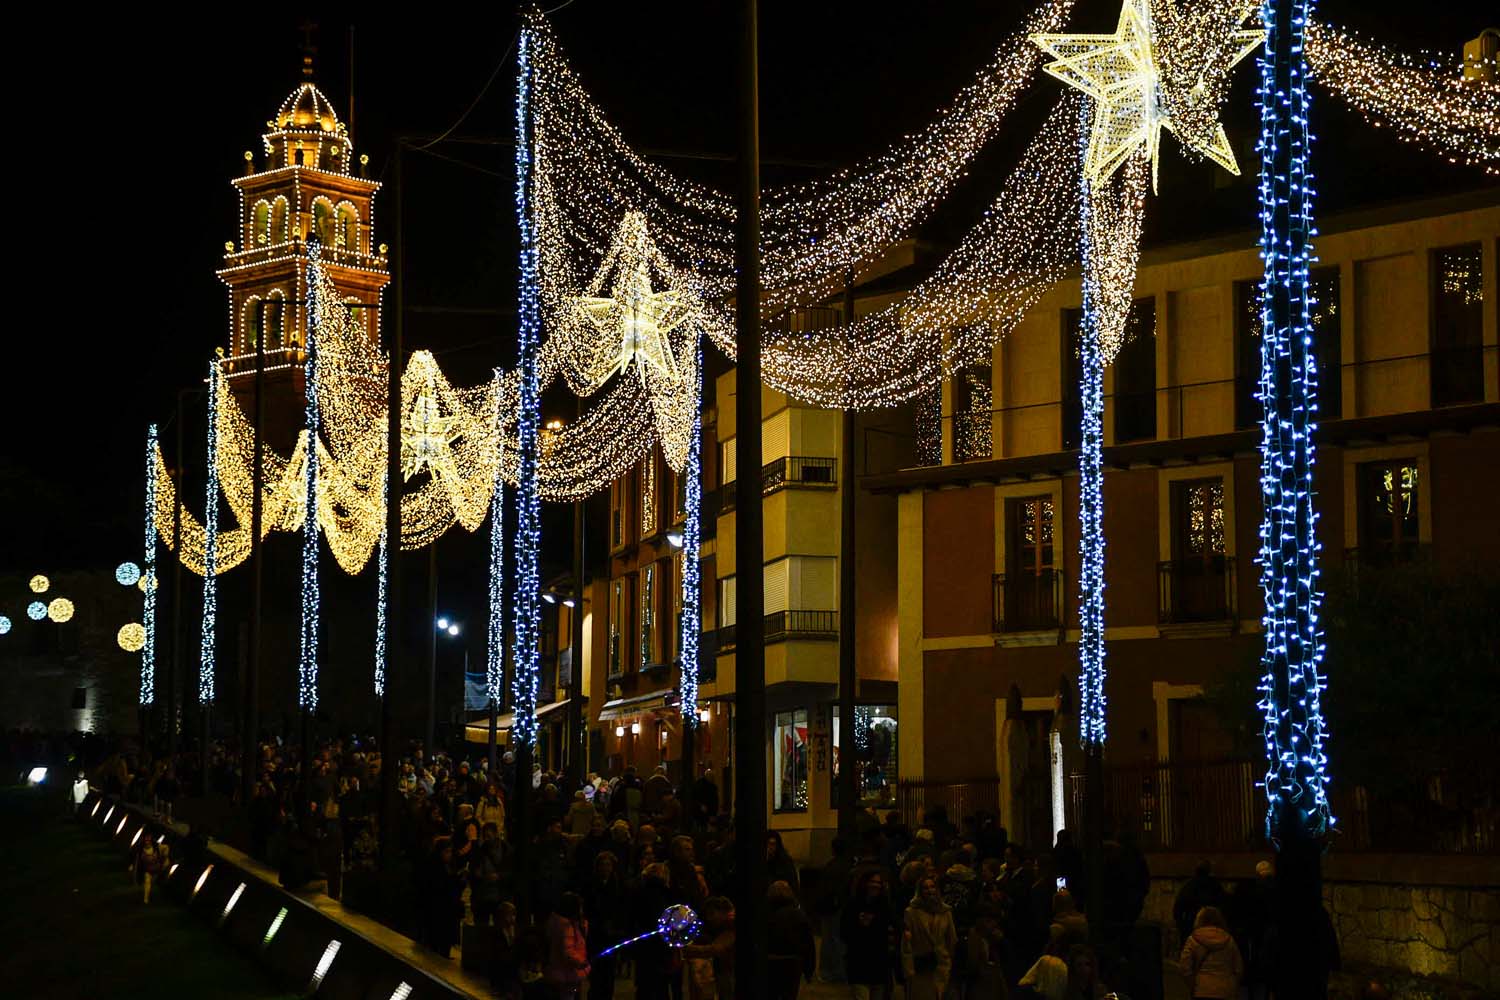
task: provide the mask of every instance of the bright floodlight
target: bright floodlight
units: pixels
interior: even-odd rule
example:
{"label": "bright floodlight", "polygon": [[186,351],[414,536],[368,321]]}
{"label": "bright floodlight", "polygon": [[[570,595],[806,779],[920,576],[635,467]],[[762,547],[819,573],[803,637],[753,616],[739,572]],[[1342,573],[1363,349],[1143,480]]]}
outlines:
{"label": "bright floodlight", "polygon": [[562,602],[565,607],[572,608],[576,607],[576,599],[572,597],[565,597]]}
{"label": "bright floodlight", "polygon": [[447,630],[449,626],[449,620],[445,617],[441,617],[436,620],[436,625],[439,630]]}
{"label": "bright floodlight", "polygon": [[683,544],[684,538],[682,531],[676,528],[669,530],[666,534],[667,540],[672,547],[677,548],[681,548]]}
{"label": "bright floodlight", "polygon": [[31,769],[28,774],[28,783],[34,785],[40,784],[46,779],[47,773],[47,768],[38,766]]}
{"label": "bright floodlight", "polygon": [[120,564],[115,571],[115,577],[118,583],[125,586],[135,585],[141,578],[141,569],[137,564],[128,561]]}
{"label": "bright floodlight", "polygon": [[459,635],[461,630],[459,625],[455,623],[448,626],[447,631],[449,635],[455,637]]}
{"label": "bright floodlight", "polygon": [[556,604],[556,595],[549,591],[547,592],[543,592],[541,596],[548,604]]}

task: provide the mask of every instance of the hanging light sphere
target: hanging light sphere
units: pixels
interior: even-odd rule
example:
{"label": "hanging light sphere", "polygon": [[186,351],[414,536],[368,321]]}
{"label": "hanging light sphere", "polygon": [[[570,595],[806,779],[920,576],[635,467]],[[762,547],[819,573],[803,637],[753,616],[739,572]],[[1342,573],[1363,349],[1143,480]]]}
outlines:
{"label": "hanging light sphere", "polygon": [[60,597],[55,599],[47,606],[46,615],[54,622],[59,624],[68,622],[73,617],[75,609],[73,603],[68,598]]}
{"label": "hanging light sphere", "polygon": [[130,652],[138,652],[144,647],[146,636],[145,628],[140,624],[133,622],[121,627],[117,634],[117,642],[121,649]]}
{"label": "hanging light sphere", "polygon": [[119,565],[115,571],[115,577],[118,583],[125,586],[135,585],[142,577],[141,571],[137,564],[127,561]]}
{"label": "hanging light sphere", "polygon": [[0,614],[0,635],[8,634],[12,627],[12,621],[6,616]]}
{"label": "hanging light sphere", "polygon": [[50,588],[50,580],[44,575],[39,574],[32,577],[29,582],[30,591],[37,594],[45,593]]}
{"label": "hanging light sphere", "polygon": [[658,919],[657,932],[670,946],[679,947],[692,943],[702,926],[701,922],[694,911],[687,905],[679,904],[667,908]]}
{"label": "hanging light sphere", "polygon": [[136,586],[144,593],[155,590],[157,585],[154,572],[150,573],[143,573],[136,582]]}
{"label": "hanging light sphere", "polygon": [[32,601],[27,608],[27,614],[30,619],[34,621],[40,621],[46,618],[48,613],[48,608],[47,604],[41,601]]}

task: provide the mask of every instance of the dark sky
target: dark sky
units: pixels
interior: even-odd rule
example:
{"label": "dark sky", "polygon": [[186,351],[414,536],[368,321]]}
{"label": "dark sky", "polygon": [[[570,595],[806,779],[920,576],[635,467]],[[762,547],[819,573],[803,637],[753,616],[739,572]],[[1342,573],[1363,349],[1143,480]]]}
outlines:
{"label": "dark sky", "polygon": [[[348,108],[348,11],[270,4],[234,7],[233,20],[151,16],[147,11],[14,26],[16,39],[29,38],[45,68],[12,65],[12,260],[22,279],[12,283],[0,466],[0,570],[114,564],[139,549],[140,455],[147,421],[168,420],[175,390],[201,377],[207,357],[225,340],[226,294],[215,274],[225,239],[235,238],[236,200],[229,182],[298,75],[301,20],[317,20],[318,82],[341,110]],[[766,158],[847,164],[922,126],[986,60],[1031,4],[1002,0],[933,4],[768,2],[761,13],[762,148]],[[588,86],[634,143],[643,148],[714,154],[733,153],[735,37],[731,3],[575,1],[552,16],[564,49]],[[444,143],[439,151],[503,175],[499,178],[430,157],[414,157],[408,172],[409,304],[479,310],[465,317],[412,312],[407,345],[435,348],[456,382],[474,382],[511,355],[515,230],[510,200],[510,150],[480,143]],[[466,6],[381,20],[357,15],[354,140],[376,175],[386,171],[395,134],[433,134],[450,127],[498,65],[515,32],[516,16],[504,8],[489,21]],[[1324,209],[1482,186],[1482,173],[1440,163],[1321,99],[1316,106]],[[1185,164],[1169,140],[1163,156],[1162,199],[1152,203],[1148,242],[1247,227],[1255,218],[1252,179],[1216,187],[1210,169]],[[1494,10],[1486,4],[1324,0],[1321,15],[1401,46],[1457,52]],[[1007,132],[923,234],[943,242],[959,235],[992,196],[1030,129],[1055,99],[1059,84],[1043,78],[1026,98]],[[512,125],[513,58],[456,134],[507,137]],[[1227,121],[1238,148],[1252,141],[1254,69],[1242,63]],[[1081,0],[1074,30],[1111,30],[1118,12],[1116,0]],[[727,164],[665,160],[728,186]],[[391,240],[389,188],[376,208],[377,241]],[[766,181],[809,177],[807,169],[767,168]],[[201,432],[190,440],[189,464],[201,465]]]}

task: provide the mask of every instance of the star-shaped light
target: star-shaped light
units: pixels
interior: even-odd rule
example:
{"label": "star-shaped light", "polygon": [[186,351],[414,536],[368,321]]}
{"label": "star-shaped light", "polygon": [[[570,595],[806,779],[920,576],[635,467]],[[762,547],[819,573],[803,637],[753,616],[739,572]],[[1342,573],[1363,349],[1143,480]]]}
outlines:
{"label": "star-shaped light", "polygon": [[618,251],[616,276],[610,297],[579,297],[574,301],[592,326],[606,339],[589,364],[588,378],[596,388],[613,375],[625,373],[634,361],[644,382],[648,367],[675,383],[681,377],[668,334],[692,313],[695,303],[678,289],[652,290],[650,271],[653,254],[643,214],[631,211],[624,217],[615,245]]}
{"label": "star-shaped light", "polygon": [[434,476],[453,470],[453,459],[450,444],[462,434],[457,428],[457,420],[451,416],[443,416],[437,399],[428,392],[418,392],[411,409],[403,420],[401,454],[403,479],[409,479],[424,469],[431,469]]}
{"label": "star-shaped light", "polygon": [[[1108,177],[1132,155],[1143,150],[1152,164],[1153,187],[1157,171],[1161,129],[1171,130],[1185,146],[1209,158],[1237,176],[1240,172],[1223,126],[1218,121],[1218,103],[1223,91],[1220,78],[1263,42],[1264,31],[1240,27],[1253,5],[1243,1],[1196,16],[1179,14],[1172,0],[1166,0],[1166,25],[1153,25],[1150,0],[1124,0],[1117,28],[1113,34],[1044,34],[1031,36],[1035,43],[1057,59],[1043,67],[1048,73],[1095,99],[1096,105],[1085,163],[1085,175],[1096,184]],[[1227,9],[1232,19],[1231,31],[1214,30]],[[1157,36],[1156,28],[1172,33],[1170,38]]]}

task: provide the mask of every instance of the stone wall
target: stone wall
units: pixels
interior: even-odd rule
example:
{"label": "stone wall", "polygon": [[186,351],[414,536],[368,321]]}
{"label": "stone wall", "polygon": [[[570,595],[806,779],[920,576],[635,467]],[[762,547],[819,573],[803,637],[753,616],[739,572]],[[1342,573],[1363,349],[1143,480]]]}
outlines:
{"label": "stone wall", "polygon": [[[1359,982],[1373,977],[1382,982],[1400,1000],[1424,998],[1464,998],[1500,994],[1500,888],[1329,880],[1324,883],[1324,899],[1339,938],[1343,965],[1348,975],[1340,978],[1351,996]],[[1172,917],[1172,904],[1185,879],[1178,877],[1153,878],[1142,918],[1162,924],[1164,949],[1168,963],[1175,963],[1181,946]]]}

